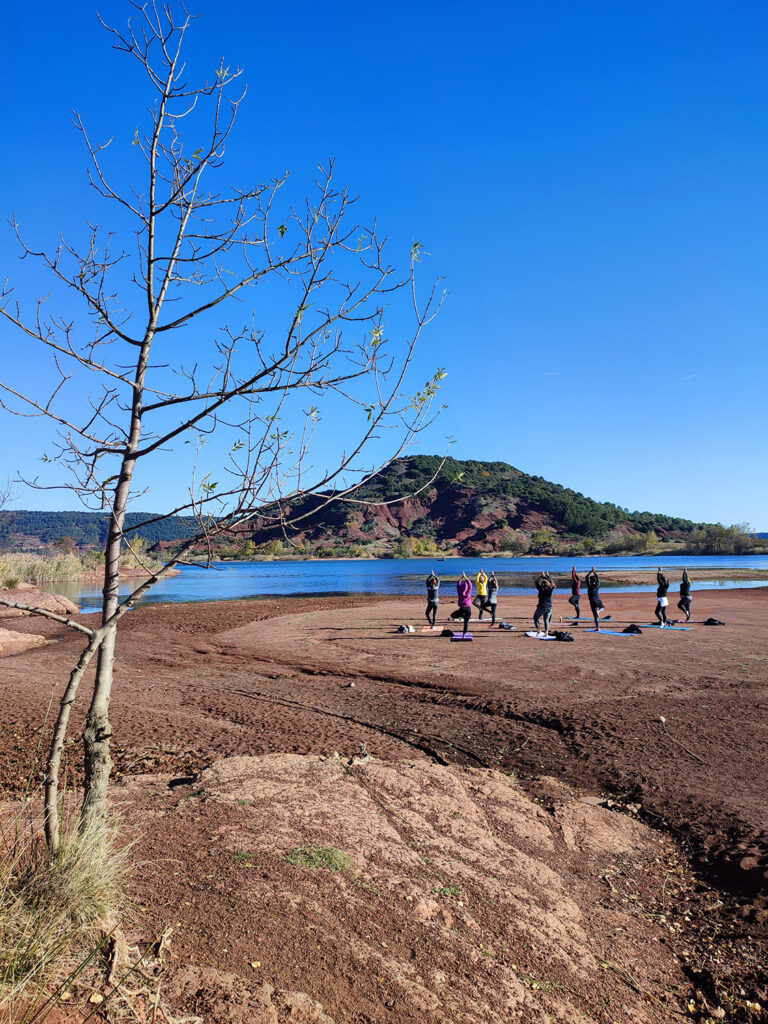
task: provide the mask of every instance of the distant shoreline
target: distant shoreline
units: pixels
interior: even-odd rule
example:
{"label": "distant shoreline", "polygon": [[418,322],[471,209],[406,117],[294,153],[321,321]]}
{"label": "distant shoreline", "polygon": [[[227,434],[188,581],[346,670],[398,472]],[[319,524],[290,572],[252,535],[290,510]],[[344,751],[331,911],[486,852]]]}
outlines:
{"label": "distant shoreline", "polygon": [[340,555],[328,556],[280,554],[246,558],[223,557],[211,559],[215,562],[225,564],[235,563],[308,562],[323,562],[352,561],[361,563],[379,561],[406,561],[417,559],[437,563],[470,559],[486,560],[505,558],[538,560],[561,559],[647,558],[657,560],[662,565],[676,558],[711,558],[715,560],[738,557],[768,557],[768,551],[759,551],[740,554],[729,553],[711,554],[668,549],[663,551],[649,552],[626,552],[575,554],[568,552],[561,554],[546,554],[516,553],[505,551],[476,554],[437,553],[432,552],[407,556],[397,555],[360,556],[352,555]]}

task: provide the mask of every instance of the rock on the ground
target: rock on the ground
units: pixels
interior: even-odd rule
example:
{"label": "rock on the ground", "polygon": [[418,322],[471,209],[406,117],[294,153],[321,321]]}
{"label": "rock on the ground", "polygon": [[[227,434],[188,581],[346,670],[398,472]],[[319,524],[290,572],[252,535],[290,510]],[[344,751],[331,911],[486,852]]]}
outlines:
{"label": "rock on the ground", "polygon": [[[182,967],[174,979],[173,1006],[205,1016],[206,1024],[303,1024],[369,1021],[396,1024],[603,1024],[607,1021],[659,1024],[673,1019],[668,1002],[685,989],[685,978],[665,940],[664,928],[639,912],[639,893],[662,893],[665,838],[629,817],[583,803],[562,785],[554,811],[531,801],[510,777],[495,771],[441,766],[425,761],[369,761],[351,766],[337,757],[280,755],[224,758],[200,774],[187,796],[177,786],[161,799],[151,776],[128,782],[134,814],[147,813],[152,837],[140,852],[157,863],[170,851],[174,870],[156,882],[167,920],[178,916]],[[289,856],[299,848],[331,848],[349,858],[338,870],[305,866]]]}
{"label": "rock on the ground", "polygon": [[165,995],[174,1004],[193,1002],[196,1013],[201,1015],[205,1021],[225,1021],[229,1024],[321,1024],[335,1024],[334,1020],[325,1013],[319,1003],[309,997],[306,993],[280,990],[268,984],[249,984],[242,978],[232,972],[192,966],[176,971]]}
{"label": "rock on the ground", "polygon": [[[70,615],[78,613],[79,609],[73,602],[63,595],[46,593],[28,585],[23,584],[15,588],[1,590],[0,595],[4,599],[22,604],[39,608],[61,615]],[[23,610],[0,605],[0,618],[11,618],[32,614]]]}
{"label": "rock on the ground", "polygon": [[37,634],[23,633],[3,628],[0,628],[0,657],[3,657],[19,653],[49,643],[45,636]]}

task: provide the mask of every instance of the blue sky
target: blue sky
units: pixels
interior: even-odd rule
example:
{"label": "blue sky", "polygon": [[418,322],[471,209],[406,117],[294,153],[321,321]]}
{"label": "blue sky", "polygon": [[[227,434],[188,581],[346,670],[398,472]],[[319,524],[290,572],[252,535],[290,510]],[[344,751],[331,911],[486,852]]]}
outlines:
{"label": "blue sky", "polygon": [[[576,0],[467,4],[259,3],[198,4],[201,15],[190,38],[190,71],[215,68],[220,58],[244,68],[250,90],[231,147],[227,175],[234,183],[291,171],[292,188],[308,190],[317,162],[335,156],[338,177],[359,194],[361,215],[375,217],[390,236],[390,258],[404,266],[414,237],[432,254],[421,268],[425,278],[441,275],[451,295],[420,349],[412,382],[419,385],[437,365],[449,371],[441,396],[449,408],[418,446],[422,452],[441,452],[452,435],[454,457],[501,460],[618,505],[768,529],[766,367],[768,195],[768,9],[763,2]],[[86,215],[108,223],[85,181],[85,156],[68,111],[74,106],[99,138],[111,134],[126,153],[147,98],[126,58],[113,51],[95,16],[123,25],[129,10],[123,2],[63,4],[46,1],[17,7],[0,40],[5,79],[5,159],[0,167],[0,211],[15,210],[32,245],[54,244],[59,231],[77,234]],[[12,421],[1,411],[0,479],[19,471],[54,481],[56,470],[38,462],[49,435],[39,421]],[[43,370],[28,346],[1,324],[2,379],[34,385]],[[25,303],[49,288],[32,267],[16,262],[17,247],[9,231],[1,230],[2,268]],[[162,508],[186,483],[166,465],[149,477],[141,507]],[[20,490],[16,505],[31,508],[77,507],[64,492]],[[318,444],[318,463],[330,462],[347,426],[330,419]]]}

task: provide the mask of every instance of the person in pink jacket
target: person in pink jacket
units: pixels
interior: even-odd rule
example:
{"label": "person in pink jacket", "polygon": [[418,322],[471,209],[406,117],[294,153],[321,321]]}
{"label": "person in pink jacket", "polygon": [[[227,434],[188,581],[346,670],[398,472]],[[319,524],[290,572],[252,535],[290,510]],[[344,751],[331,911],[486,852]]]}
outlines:
{"label": "person in pink jacket", "polygon": [[458,613],[455,617],[463,619],[463,635],[466,634],[469,621],[471,616],[472,602],[472,583],[464,571],[457,582],[458,608]]}

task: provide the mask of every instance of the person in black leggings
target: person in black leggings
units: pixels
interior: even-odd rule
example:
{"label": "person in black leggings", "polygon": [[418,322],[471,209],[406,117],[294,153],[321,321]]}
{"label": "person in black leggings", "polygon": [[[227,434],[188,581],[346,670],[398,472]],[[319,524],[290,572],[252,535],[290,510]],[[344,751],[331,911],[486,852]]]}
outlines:
{"label": "person in black leggings", "polygon": [[668,624],[666,609],[668,605],[668,599],[667,595],[669,587],[669,581],[663,573],[660,566],[657,572],[657,603],[655,611],[655,615],[659,623],[660,628],[665,628]]}
{"label": "person in black leggings", "polygon": [[568,600],[575,610],[575,618],[580,619],[580,604],[581,582],[580,578],[576,572],[575,565],[572,569],[572,574],[571,595]]}
{"label": "person in black leggings", "polygon": [[427,605],[425,614],[431,628],[434,629],[436,624],[436,616],[438,611],[439,601],[439,593],[440,581],[436,574],[432,571],[430,575],[426,580],[427,596]]}
{"label": "person in black leggings", "polygon": [[497,603],[499,585],[494,572],[491,572],[487,582],[487,596],[482,609],[491,613],[491,627],[495,626],[496,621]]}
{"label": "person in black leggings", "polygon": [[[600,632],[599,625],[600,611],[604,612],[605,608],[600,596],[600,581],[594,565],[585,578],[588,591],[588,596],[591,612],[593,616],[595,625],[595,630]],[[611,616],[604,616],[607,622],[611,619]]]}
{"label": "person in black leggings", "polygon": [[538,601],[533,618],[535,629],[539,633],[539,621],[542,616],[544,620],[544,635],[548,635],[553,612],[552,602],[553,592],[556,586],[549,573],[545,572],[536,577],[535,584],[538,594]]}
{"label": "person in black leggings", "polygon": [[687,569],[684,569],[680,585],[680,599],[677,606],[685,614],[686,622],[690,621],[691,615],[691,584],[688,576]]}

